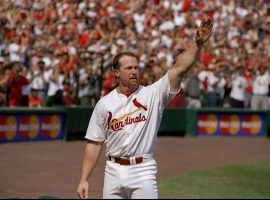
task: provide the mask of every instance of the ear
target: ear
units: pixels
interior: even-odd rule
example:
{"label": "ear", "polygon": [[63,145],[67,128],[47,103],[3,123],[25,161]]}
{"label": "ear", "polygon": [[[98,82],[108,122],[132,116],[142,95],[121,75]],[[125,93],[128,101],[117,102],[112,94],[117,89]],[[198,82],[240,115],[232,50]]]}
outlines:
{"label": "ear", "polygon": [[115,69],[115,75],[118,79],[120,75],[119,69]]}

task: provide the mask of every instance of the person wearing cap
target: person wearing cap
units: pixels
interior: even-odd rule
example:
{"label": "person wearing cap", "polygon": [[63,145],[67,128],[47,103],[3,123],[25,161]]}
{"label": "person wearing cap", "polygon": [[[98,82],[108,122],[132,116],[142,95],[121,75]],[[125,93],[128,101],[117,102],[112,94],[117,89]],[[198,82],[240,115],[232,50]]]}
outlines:
{"label": "person wearing cap", "polygon": [[264,110],[268,109],[268,95],[269,91],[270,77],[268,69],[266,68],[266,64],[262,62],[261,62],[258,67],[258,70],[255,76],[253,84],[253,94],[251,102],[251,109],[256,110]]}

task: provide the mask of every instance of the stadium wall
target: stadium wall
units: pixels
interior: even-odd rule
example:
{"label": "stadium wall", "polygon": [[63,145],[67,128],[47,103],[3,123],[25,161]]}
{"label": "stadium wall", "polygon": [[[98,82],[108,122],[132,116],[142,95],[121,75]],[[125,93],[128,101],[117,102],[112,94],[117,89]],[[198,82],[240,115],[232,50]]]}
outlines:
{"label": "stadium wall", "polygon": [[[203,108],[201,109],[165,109],[162,119],[158,135],[161,136],[188,136],[186,137],[205,136],[256,137],[269,137],[270,129],[270,110],[260,111],[256,111],[244,109]],[[12,142],[43,140],[49,140],[62,139],[67,141],[72,140],[83,140],[93,109],[88,107],[61,107],[45,108],[31,109],[23,107],[13,108],[0,108],[0,143]]]}

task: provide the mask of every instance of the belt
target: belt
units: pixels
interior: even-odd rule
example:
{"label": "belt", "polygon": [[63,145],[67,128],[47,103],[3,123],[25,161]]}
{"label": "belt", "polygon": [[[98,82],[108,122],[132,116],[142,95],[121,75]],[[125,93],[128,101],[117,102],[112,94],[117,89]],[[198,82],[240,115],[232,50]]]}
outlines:
{"label": "belt", "polygon": [[139,164],[143,162],[143,156],[133,157],[125,157],[127,158],[120,157],[122,158],[108,156],[109,160],[119,164],[122,165],[128,165]]}

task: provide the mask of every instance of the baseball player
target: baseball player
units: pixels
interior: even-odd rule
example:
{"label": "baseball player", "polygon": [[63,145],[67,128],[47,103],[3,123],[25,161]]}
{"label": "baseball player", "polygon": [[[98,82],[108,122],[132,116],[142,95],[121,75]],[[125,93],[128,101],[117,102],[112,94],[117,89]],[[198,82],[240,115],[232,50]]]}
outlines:
{"label": "baseball player", "polygon": [[99,158],[102,147],[104,142],[106,149],[106,162],[103,193],[103,198],[120,199],[158,198],[158,193],[156,177],[157,167],[153,154],[157,141],[157,134],[161,120],[163,111],[168,102],[178,93],[181,80],[184,75],[191,67],[196,60],[199,52],[202,46],[210,37],[213,24],[211,18],[204,18],[196,33],[196,42],[188,49],[178,57],[175,65],[161,78],[153,84],[145,87],[139,84],[139,73],[138,60],[136,56],[129,52],[123,52],[115,56],[113,62],[113,68],[119,83],[117,87],[107,95],[101,98],[96,105],[93,111],[88,127],[85,138],[88,139],[84,155],[82,171],[80,182],[77,189],[77,193],[80,198],[88,198],[89,185],[88,180]]}

